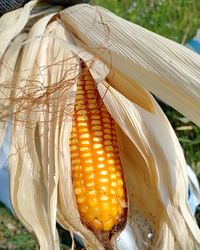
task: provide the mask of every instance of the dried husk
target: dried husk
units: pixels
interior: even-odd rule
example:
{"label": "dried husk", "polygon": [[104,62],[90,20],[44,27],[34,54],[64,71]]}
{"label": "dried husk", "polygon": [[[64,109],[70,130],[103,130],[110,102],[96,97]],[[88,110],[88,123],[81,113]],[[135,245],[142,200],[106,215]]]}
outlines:
{"label": "dried husk", "polygon": [[92,6],[83,4],[71,7],[66,9],[61,12],[61,19],[71,30],[77,39],[83,43],[86,49],[96,55],[106,63],[111,70],[111,75],[108,77],[113,77],[113,71],[125,78],[129,81],[129,86],[124,86],[119,89],[120,93],[124,89],[129,88],[131,84],[141,86],[148,90],[189,118],[198,125],[200,125],[200,115],[199,111],[200,101],[200,57],[194,52],[177,43],[149,31],[135,24],[129,22],[115,15],[102,7]]}
{"label": "dried husk", "polygon": [[[61,20],[57,13],[48,15],[36,21],[29,31],[26,27],[30,27],[29,20],[33,21],[29,6],[39,6],[35,0],[13,14],[14,18],[22,20],[13,29],[12,34],[6,43],[0,40],[0,45],[3,44],[0,83],[0,107],[6,107],[7,120],[11,117],[13,128],[9,162],[10,174],[10,187],[12,202],[16,214],[30,232],[34,233],[40,249],[60,249],[56,228],[56,220],[65,228],[80,235],[89,249],[105,249],[104,242],[100,242],[93,233],[82,224],[78,213],[72,185],[69,146],[69,142],[76,91],[76,85],[81,72],[80,59],[85,61],[96,83],[103,101],[116,123],[120,152],[129,198],[128,221],[139,249],[199,249],[200,245],[199,229],[187,206],[188,181],[184,156],[175,134],[165,116],[147,89],[151,91],[199,124],[199,114],[196,109],[199,102],[199,82],[197,69],[200,61],[199,57],[181,46],[115,16],[102,8],[85,5],[74,6],[61,13]],[[0,130],[0,145],[5,132],[6,123],[2,123]],[[6,30],[1,30],[0,37],[4,37]],[[117,234],[110,240],[113,245]],[[5,82],[9,82],[9,89],[5,87]],[[19,17],[15,17],[19,11]],[[6,65],[10,65],[10,71]]]}
{"label": "dried husk", "polygon": [[15,84],[16,74],[17,66],[17,62],[18,58],[22,45],[23,41],[26,39],[27,35],[22,33],[17,37],[13,40],[13,42],[12,46],[8,48],[1,61],[0,66],[1,77],[0,90],[0,112],[1,110],[0,117],[1,122],[0,125],[0,146],[2,145],[3,139],[4,137],[7,124],[11,110],[11,105],[10,98],[13,94],[12,89],[13,91],[13,85]]}
{"label": "dried husk", "polygon": [[[32,28],[29,32],[27,39],[31,41],[25,44],[18,59],[19,67],[15,88],[15,104],[12,112],[13,120],[12,124],[13,128],[11,144],[11,155],[9,163],[10,171],[10,189],[13,207],[17,215],[26,227],[35,234],[40,249],[59,249],[59,243],[56,228],[56,214],[57,186],[58,178],[54,164],[51,164],[51,157],[54,149],[49,143],[45,143],[47,138],[50,142],[51,131],[52,129],[55,133],[54,124],[50,124],[54,127],[50,130],[44,121],[44,117],[51,117],[51,114],[42,101],[41,97],[47,86],[53,84],[48,76],[48,59],[46,51],[48,50],[48,39],[42,37],[46,31],[46,27],[48,23],[54,15],[52,14],[39,20]],[[37,102],[40,97],[41,103]]]}
{"label": "dried husk", "polygon": [[[121,157],[127,185],[129,198],[129,207],[130,213],[129,218],[137,241],[140,249],[157,249],[163,242],[164,236],[162,227],[166,223],[169,231],[172,230],[174,241],[178,241],[179,246],[183,249],[198,249],[198,245],[195,241],[200,242],[199,231],[198,227],[191,214],[187,204],[187,195],[188,185],[186,169],[186,165],[182,151],[177,139],[170,125],[165,116],[155,101],[151,98],[154,109],[152,113],[129,101],[118,92],[104,82],[102,85],[98,83],[98,88],[107,108],[121,129],[118,132],[120,136],[118,141],[120,146]],[[149,240],[148,236],[149,232],[153,235]],[[171,246],[167,248],[172,250]]]}

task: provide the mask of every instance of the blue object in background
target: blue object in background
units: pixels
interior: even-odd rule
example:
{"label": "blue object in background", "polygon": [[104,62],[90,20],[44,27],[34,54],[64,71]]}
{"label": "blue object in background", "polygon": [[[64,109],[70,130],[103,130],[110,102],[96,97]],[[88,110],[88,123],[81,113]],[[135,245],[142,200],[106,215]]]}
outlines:
{"label": "blue object in background", "polygon": [[199,54],[200,54],[200,42],[194,39],[192,39],[187,43],[187,47],[188,47]]}
{"label": "blue object in background", "polygon": [[186,46],[197,53],[200,54],[200,29],[199,29],[196,34],[194,38],[190,39],[187,43]]}
{"label": "blue object in background", "polygon": [[189,180],[189,184],[188,199],[189,206],[193,215],[194,215],[196,211],[196,207],[200,204],[200,190],[198,181],[196,175],[192,169],[188,166],[187,167],[187,171]]}
{"label": "blue object in background", "polygon": [[3,144],[0,150],[0,202],[1,202],[13,213],[12,205],[11,204],[9,190],[9,180],[8,165],[9,147],[10,143],[11,131],[11,125],[9,122],[7,125],[6,132],[4,138]]}

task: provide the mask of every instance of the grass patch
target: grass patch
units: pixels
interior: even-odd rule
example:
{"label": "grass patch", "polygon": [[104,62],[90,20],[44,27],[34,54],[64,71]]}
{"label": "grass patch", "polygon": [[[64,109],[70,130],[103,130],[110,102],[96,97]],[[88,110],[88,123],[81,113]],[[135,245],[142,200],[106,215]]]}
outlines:
{"label": "grass patch", "polygon": [[0,205],[0,249],[3,250],[3,249],[8,250],[23,250],[27,249],[29,250],[33,250],[36,248],[34,239],[32,237],[18,220],[1,204]]}

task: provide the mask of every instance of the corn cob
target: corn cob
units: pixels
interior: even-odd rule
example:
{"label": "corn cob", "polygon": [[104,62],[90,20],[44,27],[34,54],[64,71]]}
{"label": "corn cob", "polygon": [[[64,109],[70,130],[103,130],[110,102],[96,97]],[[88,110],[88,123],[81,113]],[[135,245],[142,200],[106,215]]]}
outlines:
{"label": "corn cob", "polygon": [[75,109],[73,119],[72,131],[70,139],[70,145],[72,172],[72,180],[78,208],[82,223],[91,230],[97,232],[110,231],[111,229],[115,230],[124,220],[126,211],[126,191],[123,177],[116,136],[115,125],[114,121],[108,112],[100,97],[92,77],[86,68],[78,84],[77,89]]}

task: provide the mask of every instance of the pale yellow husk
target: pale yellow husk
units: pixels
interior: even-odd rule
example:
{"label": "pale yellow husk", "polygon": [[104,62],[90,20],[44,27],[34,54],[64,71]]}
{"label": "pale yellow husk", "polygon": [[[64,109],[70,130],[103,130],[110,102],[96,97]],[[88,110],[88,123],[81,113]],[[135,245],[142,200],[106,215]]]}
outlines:
{"label": "pale yellow husk", "polygon": [[[100,7],[96,7],[82,4],[74,6],[61,12],[61,19],[72,31],[78,39],[82,41],[86,49],[99,56],[113,71],[127,78],[131,83],[135,83],[147,89],[199,125],[200,125],[200,114],[199,110],[200,102],[200,56],[181,45],[167,39],[149,31],[139,26],[129,22]],[[130,85],[128,87],[123,85],[127,92]],[[119,89],[121,93],[122,87]]]}
{"label": "pale yellow husk", "polygon": [[[161,109],[148,91],[149,90],[200,125],[198,106],[200,102],[199,91],[199,76],[200,57],[177,44],[117,17],[106,10],[88,5],[80,5],[69,8],[60,13],[48,14],[33,0],[23,8],[5,15],[0,21],[9,17],[11,21],[6,28],[0,30],[0,37],[4,37],[11,28],[8,38],[0,41],[1,54],[0,97],[0,107],[4,112],[4,120],[1,116],[0,139],[1,146],[6,127],[6,121],[11,118],[13,127],[9,162],[11,199],[16,214],[28,230],[34,234],[38,245],[43,250],[60,249],[56,227],[56,221],[69,230],[79,235],[84,241],[88,249],[105,249],[104,244],[98,240],[94,234],[82,225],[77,208],[72,187],[69,143],[76,92],[76,85],[81,70],[80,61],[85,61],[96,83],[100,94],[108,110],[116,122],[118,140],[128,194],[129,203],[127,223],[131,226],[133,234],[139,249],[158,249],[162,250],[175,249],[191,250],[200,248],[200,233],[195,221],[188,208],[187,199],[188,181],[184,156],[176,136]],[[37,9],[36,14],[30,12],[35,5]],[[111,240],[114,247],[115,234]],[[11,25],[16,18],[16,27]]]}

